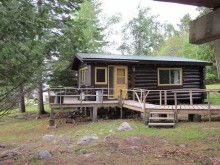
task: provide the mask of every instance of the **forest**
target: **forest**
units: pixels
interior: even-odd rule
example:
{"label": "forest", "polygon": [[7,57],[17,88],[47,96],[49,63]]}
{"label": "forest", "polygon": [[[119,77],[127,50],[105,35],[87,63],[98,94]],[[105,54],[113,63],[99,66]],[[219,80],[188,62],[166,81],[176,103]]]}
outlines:
{"label": "forest", "polygon": [[[0,117],[6,115],[19,105],[20,112],[25,112],[25,97],[31,98],[35,93],[38,101],[38,116],[45,113],[43,101],[43,93],[45,90],[44,84],[52,86],[75,86],[76,78],[72,70],[68,67],[75,54],[80,52],[89,53],[111,53],[111,47],[115,44],[110,39],[114,33],[113,26],[121,21],[120,13],[108,17],[104,16],[101,5],[98,1],[74,0],[62,0],[58,1],[48,0],[2,0],[0,3],[0,102]],[[123,25],[121,33],[122,37],[121,44],[115,46],[120,54],[134,54],[150,56],[178,56],[203,60],[213,63],[213,66],[207,67],[206,80],[207,83],[214,83],[218,82],[217,71],[214,50],[214,45],[212,42],[200,45],[195,45],[189,44],[189,23],[192,19],[190,15],[186,14],[180,21],[177,28],[171,24],[158,22],[158,16],[151,14],[151,9],[147,7],[137,6],[137,14],[130,18],[130,21]],[[198,8],[200,16],[208,12],[208,10],[203,8]]]}

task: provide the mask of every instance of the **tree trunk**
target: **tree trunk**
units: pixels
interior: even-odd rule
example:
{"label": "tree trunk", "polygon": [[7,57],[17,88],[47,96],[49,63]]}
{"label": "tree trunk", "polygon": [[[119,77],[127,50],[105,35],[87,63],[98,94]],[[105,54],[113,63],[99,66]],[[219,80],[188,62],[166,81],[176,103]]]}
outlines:
{"label": "tree trunk", "polygon": [[44,110],[43,96],[43,88],[42,90],[43,86],[42,81],[38,82],[38,117],[41,115],[46,113],[45,108]]}
{"label": "tree trunk", "polygon": [[25,103],[24,90],[24,88],[22,84],[19,88],[19,111],[22,113],[26,112]]}

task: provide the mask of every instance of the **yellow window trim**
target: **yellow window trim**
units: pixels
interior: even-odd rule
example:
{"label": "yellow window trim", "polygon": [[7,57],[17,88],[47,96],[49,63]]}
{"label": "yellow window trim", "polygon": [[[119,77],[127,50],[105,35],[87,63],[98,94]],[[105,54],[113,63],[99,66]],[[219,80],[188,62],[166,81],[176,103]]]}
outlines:
{"label": "yellow window trim", "polygon": [[[95,84],[107,84],[107,67],[95,67]],[[103,82],[97,82],[97,70],[99,69],[105,69],[105,81]]]}
{"label": "yellow window trim", "polygon": [[[158,77],[158,86],[181,86],[183,85],[182,81],[183,83],[182,78],[183,78],[182,75],[182,68],[159,68],[157,69]],[[159,71],[161,70],[180,70],[180,84],[160,84],[160,75]]]}
{"label": "yellow window trim", "polygon": [[[84,67],[80,69],[79,70],[79,84],[80,84],[85,85],[87,83],[82,81],[85,81],[83,80],[82,79],[82,72],[88,69],[87,65],[86,67]],[[84,83],[84,84],[83,84],[83,83]]]}

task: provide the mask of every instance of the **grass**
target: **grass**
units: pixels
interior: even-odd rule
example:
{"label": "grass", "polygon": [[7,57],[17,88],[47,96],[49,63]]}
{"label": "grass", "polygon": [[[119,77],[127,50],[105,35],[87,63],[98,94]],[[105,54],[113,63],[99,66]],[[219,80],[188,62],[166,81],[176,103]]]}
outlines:
{"label": "grass", "polygon": [[[0,165],[1,163],[1,153],[21,146],[25,144],[30,144],[32,148],[16,160],[12,159],[3,160],[2,164],[74,164],[95,164],[147,164],[162,164],[182,164],[210,164],[208,157],[220,159],[220,122],[219,115],[217,118],[217,122],[179,122],[175,128],[150,128],[143,124],[142,121],[136,120],[110,120],[95,122],[78,122],[75,124],[60,124],[57,129],[48,129],[47,127],[49,118],[47,114],[37,121],[36,118],[37,105],[31,105],[26,107],[27,112],[21,114],[17,109],[10,115],[0,119],[0,144],[5,144],[6,148],[0,148]],[[47,134],[53,134],[56,138],[53,140],[57,140],[62,133],[73,140],[71,144],[61,144],[55,145],[51,143],[42,142],[42,137]],[[30,157],[40,149],[47,149],[53,154],[53,158],[49,160],[32,160]],[[92,136],[90,135],[98,136],[98,142],[87,145],[77,145],[77,141],[84,136]],[[130,131],[118,131],[119,125],[124,121],[128,122],[133,129]],[[214,84],[212,85],[207,85],[207,89],[220,89],[220,84]],[[219,100],[212,95],[211,94],[212,103],[220,104]],[[165,157],[163,155],[166,150],[170,150],[175,155],[169,155]],[[90,158],[85,158],[85,153],[96,153]],[[136,150],[130,149],[131,146],[137,146],[140,148]],[[109,136],[112,138],[108,141],[104,143],[104,139]],[[45,110],[49,113],[49,106],[45,104]],[[179,151],[186,154],[183,156],[178,154]],[[184,144],[186,147],[181,148],[179,144]],[[67,151],[67,147],[71,147],[70,151]],[[192,155],[198,155],[195,159]],[[205,156],[205,160],[201,159]],[[146,148],[150,150],[145,151]]]}
{"label": "grass", "polygon": [[[97,157],[96,164],[103,164],[106,160],[103,153],[107,153],[113,150],[114,156],[108,158],[109,164],[118,164],[119,162],[124,163],[124,157],[120,153],[125,151],[113,147],[117,144],[123,148],[126,141],[122,139],[138,137],[145,141],[141,145],[146,145],[149,147],[156,145],[158,141],[162,146],[157,148],[158,152],[163,152],[158,150],[167,149],[177,150],[179,149],[188,151],[203,155],[207,155],[213,157],[218,157],[220,154],[220,135],[219,126],[220,128],[220,122],[203,122],[199,123],[183,122],[178,123],[177,127],[168,129],[164,128],[149,128],[140,121],[132,120],[111,120],[96,122],[80,122],[75,125],[71,124],[64,124],[56,129],[47,129],[48,122],[48,118],[46,117],[39,120],[31,119],[15,118],[19,122],[14,122],[14,117],[7,117],[4,119],[0,119],[1,134],[5,136],[0,136],[0,143],[5,143],[8,149],[12,149],[27,143],[30,143],[34,149],[30,152],[36,152],[41,149],[47,149],[53,153],[53,159],[56,163],[57,159],[60,161],[67,161],[69,155],[64,151],[68,145],[66,144],[61,144],[61,146],[57,146],[50,143],[46,143],[42,141],[42,137],[47,134],[51,134],[55,135],[55,140],[58,139],[59,135],[64,134],[72,139],[72,148],[69,154],[71,154],[74,159],[83,161],[85,159],[83,155],[90,152],[95,152]],[[145,156],[138,155],[130,149],[127,149],[126,152],[129,152],[126,158],[137,160],[137,155],[143,163],[147,161],[155,161],[154,155],[156,151],[151,151],[145,159]],[[77,145],[77,141],[84,136],[92,136],[90,135],[98,136],[100,142],[87,145]],[[128,122],[134,130],[128,131],[119,131],[117,130],[120,124],[125,121]],[[102,143],[106,136],[110,136],[114,139],[113,142]],[[30,162],[30,157],[23,156],[22,162]],[[164,158],[159,160],[168,164],[172,159]],[[188,148],[179,148],[179,144],[185,144]],[[71,164],[72,159],[64,164]],[[0,153],[5,149],[0,148]],[[27,114],[32,114],[32,112],[27,112]],[[7,119],[7,123],[3,122]],[[134,145],[138,145],[137,141]],[[127,145],[132,146],[132,143]],[[161,144],[165,141],[165,144]]]}
{"label": "grass", "polygon": [[[211,104],[214,105],[220,105],[220,97],[218,96],[220,96],[219,92],[217,95],[213,93],[210,93]],[[220,90],[220,83],[216,84],[206,85],[206,88],[209,89],[216,89]]]}

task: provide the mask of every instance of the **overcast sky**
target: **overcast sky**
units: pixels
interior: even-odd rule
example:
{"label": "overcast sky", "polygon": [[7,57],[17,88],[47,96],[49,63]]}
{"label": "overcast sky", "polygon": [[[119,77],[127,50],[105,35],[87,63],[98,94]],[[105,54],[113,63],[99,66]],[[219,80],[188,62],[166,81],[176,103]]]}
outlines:
{"label": "overcast sky", "polygon": [[[151,13],[154,15],[159,15],[158,20],[162,23],[167,22],[173,24],[177,29],[177,25],[182,17],[186,14],[189,13],[194,20],[198,15],[198,12],[196,11],[196,7],[187,5],[184,5],[172,3],[158,2],[151,0],[99,0],[102,4],[103,13],[109,15],[107,16],[113,15],[116,13],[121,13],[122,19],[121,23],[117,26],[115,26],[119,32],[114,40],[117,40],[118,44],[120,44],[120,29],[124,23],[127,23],[137,12],[137,7],[139,4],[144,7],[150,7],[151,9]],[[112,53],[116,51],[112,48]],[[117,48],[117,43],[116,46]]]}

